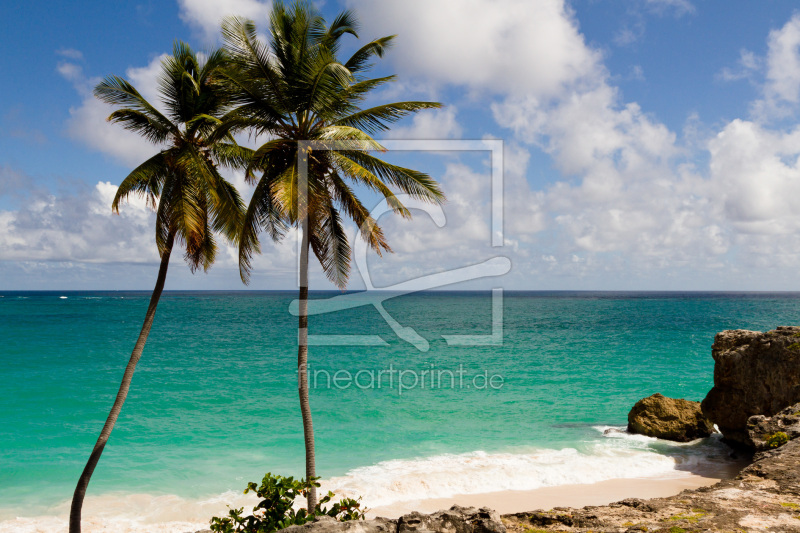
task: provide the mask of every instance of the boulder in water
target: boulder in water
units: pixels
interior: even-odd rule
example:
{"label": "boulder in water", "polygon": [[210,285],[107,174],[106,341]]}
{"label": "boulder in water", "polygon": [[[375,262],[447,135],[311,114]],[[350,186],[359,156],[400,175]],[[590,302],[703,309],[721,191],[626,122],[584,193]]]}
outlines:
{"label": "boulder in water", "polygon": [[703,414],[700,407],[700,402],[669,398],[657,393],[637,402],[630,411],[628,417],[628,432],[679,442],[686,442],[700,438],[708,437],[715,431],[713,425]]}

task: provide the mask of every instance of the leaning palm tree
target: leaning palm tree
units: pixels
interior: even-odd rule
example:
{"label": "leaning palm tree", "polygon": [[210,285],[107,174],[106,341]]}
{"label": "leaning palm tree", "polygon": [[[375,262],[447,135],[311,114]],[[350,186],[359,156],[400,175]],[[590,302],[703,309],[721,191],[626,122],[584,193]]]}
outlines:
{"label": "leaning palm tree", "polygon": [[[393,80],[394,76],[371,78],[364,76],[374,56],[382,57],[394,36],[380,38],[363,45],[343,64],[336,58],[341,39],[346,33],[357,37],[355,15],[345,10],[329,25],[309,3],[297,2],[288,7],[275,1],[270,17],[270,42],[267,46],[258,40],[255,26],[251,21],[233,18],[222,23],[225,46],[233,66],[224,73],[231,99],[236,108],[223,118],[225,125],[219,132],[243,130],[272,139],[256,150],[246,170],[246,179],[256,186],[243,222],[239,245],[240,274],[247,284],[254,254],[260,251],[258,235],[263,228],[276,240],[290,227],[298,227],[302,236],[300,254],[298,359],[298,388],[304,431],[307,479],[316,478],[314,440],[307,376],[308,338],[308,279],[309,249],[313,250],[329,280],[344,289],[350,272],[351,250],[343,224],[343,214],[355,222],[368,245],[378,253],[391,250],[382,231],[350,186],[364,186],[384,197],[393,211],[407,218],[411,215],[392,189],[425,201],[441,203],[445,198],[434,179],[424,173],[387,163],[370,152],[386,151],[372,136],[403,116],[423,109],[440,107],[439,103],[414,101],[391,103],[363,109],[359,106],[371,90]],[[312,513],[316,507],[316,491],[312,488],[307,495],[307,510]]]}
{"label": "leaning palm tree", "polygon": [[215,259],[216,245],[213,233],[218,231],[232,241],[236,239],[244,212],[244,204],[235,188],[219,174],[218,165],[243,168],[252,152],[235,144],[232,137],[220,138],[211,135],[220,122],[218,118],[228,110],[227,104],[216,83],[217,73],[226,60],[224,51],[214,51],[202,61],[186,44],[177,42],[171,55],[162,62],[159,91],[166,113],[162,114],[125,79],[111,75],[95,87],[94,93],[100,100],[118,107],[107,119],[164,148],[133,170],[120,184],[112,204],[112,210],[118,213],[120,205],[132,194],[143,196],[156,211],[156,244],[161,258],[157,279],[141,330],[124,373],[115,401],[75,489],[71,507],[69,532],[80,533],[82,506],[88,484],[116,422],[129,390],[134,371],[145,346],[164,285],[171,253],[176,240],[185,246],[185,259],[193,272],[201,267],[206,271]]}

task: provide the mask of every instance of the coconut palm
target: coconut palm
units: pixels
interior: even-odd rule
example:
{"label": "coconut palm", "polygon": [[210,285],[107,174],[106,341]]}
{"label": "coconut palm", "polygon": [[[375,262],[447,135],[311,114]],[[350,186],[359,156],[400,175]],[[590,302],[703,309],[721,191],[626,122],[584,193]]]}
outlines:
{"label": "coconut palm", "polygon": [[143,196],[156,211],[155,239],[161,260],[156,282],[141,330],[124,373],[116,399],[75,489],[71,507],[69,532],[80,532],[82,505],[88,484],[116,422],[129,390],[134,371],[145,346],[164,285],[172,249],[176,241],[185,246],[185,259],[193,272],[201,267],[206,271],[215,260],[216,245],[213,233],[219,232],[232,241],[236,238],[244,211],[244,204],[235,188],[220,175],[217,166],[243,167],[252,152],[237,145],[231,137],[212,139],[211,134],[220,122],[218,118],[228,110],[224,96],[217,90],[216,73],[226,60],[223,50],[212,52],[203,61],[186,44],[177,42],[171,56],[164,59],[159,80],[159,93],[166,112],[162,113],[150,103],[127,80],[114,76],[108,77],[95,87],[94,93],[97,98],[118,108],[107,118],[163,148],[131,172],[120,184],[112,204],[112,210],[119,213],[120,205],[132,194]]}
{"label": "coconut palm", "polygon": [[[363,109],[360,105],[372,90],[396,79],[392,76],[369,78],[364,75],[374,57],[382,57],[394,36],[379,38],[362,45],[345,63],[336,59],[341,39],[346,33],[357,37],[357,23],[352,12],[344,11],[329,25],[311,5],[300,1],[288,6],[274,1],[270,19],[270,41],[268,46],[259,41],[253,22],[232,17],[223,23],[224,44],[233,66],[225,75],[235,109],[222,119],[228,131],[247,130],[270,139],[256,150],[246,170],[246,179],[256,186],[245,216],[239,246],[240,274],[247,284],[254,254],[260,251],[258,235],[262,229],[278,240],[288,227],[298,227],[302,236],[300,252],[298,364],[298,388],[304,431],[307,479],[316,478],[313,430],[306,369],[308,353],[308,315],[307,311],[309,248],[313,251],[329,280],[344,289],[350,270],[351,250],[342,220],[347,216],[359,227],[361,236],[378,253],[391,250],[381,229],[356,194],[353,186],[364,187],[384,197],[394,212],[406,218],[411,215],[393,190],[430,202],[441,203],[445,198],[434,179],[424,173],[390,164],[372,153],[385,150],[372,136],[400,118],[423,109],[440,107],[439,103],[415,101],[391,103]],[[312,488],[307,495],[307,509],[312,513],[316,506],[316,491]]]}

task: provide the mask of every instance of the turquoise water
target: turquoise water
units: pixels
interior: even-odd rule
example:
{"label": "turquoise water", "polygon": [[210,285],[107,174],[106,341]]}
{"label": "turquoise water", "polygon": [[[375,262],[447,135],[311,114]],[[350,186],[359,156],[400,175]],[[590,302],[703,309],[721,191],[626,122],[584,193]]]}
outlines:
{"label": "turquoise water", "polygon": [[[318,386],[311,391],[319,475],[326,479],[371,472],[357,469],[403,459],[405,466],[431,458],[479,452],[506,458],[536,450],[575,450],[577,454],[596,455],[598,441],[608,441],[597,427],[624,426],[629,408],[637,400],[654,392],[700,401],[712,384],[711,344],[716,331],[738,328],[761,330],[800,323],[800,296],[794,294],[504,293],[504,340],[501,346],[449,347],[440,335],[491,333],[491,293],[424,293],[389,299],[384,307],[400,324],[412,327],[431,343],[427,353],[398,338],[374,308],[368,306],[310,318],[311,334],[367,334],[383,336],[388,346],[311,346],[310,369],[318,375]],[[293,292],[167,293],[163,296],[149,340],[122,413],[89,487],[90,496],[116,491],[198,498],[240,488],[266,473],[303,474],[303,443],[296,388],[296,319],[288,311]],[[4,292],[0,301],[0,497],[8,515],[39,514],[44,495],[49,502],[68,500],[115,395],[149,300],[148,292]],[[364,371],[360,384],[391,366],[397,370],[462,370],[467,386],[418,387],[401,390],[395,386],[326,388],[320,375]],[[480,374],[502,377],[502,388],[481,387]],[[668,453],[650,441],[640,446],[657,453]],[[312,293],[312,298],[328,298],[335,293]]]}

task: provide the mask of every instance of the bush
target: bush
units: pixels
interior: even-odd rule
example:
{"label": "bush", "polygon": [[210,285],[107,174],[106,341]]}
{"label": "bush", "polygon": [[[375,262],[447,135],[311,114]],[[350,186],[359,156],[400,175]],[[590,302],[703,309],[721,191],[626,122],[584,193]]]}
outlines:
{"label": "bush", "polygon": [[765,438],[767,445],[771,448],[776,448],[781,446],[787,443],[789,439],[788,435],[784,432],[777,432]]}
{"label": "bush", "polygon": [[361,509],[360,498],[357,500],[346,498],[332,505],[330,509],[322,506],[331,501],[334,494],[330,491],[319,501],[312,514],[304,508],[295,511],[293,505],[295,499],[299,496],[305,497],[310,487],[320,487],[316,477],[306,481],[302,479],[296,480],[292,477],[274,476],[268,472],[258,487],[255,482],[249,482],[243,493],[254,492],[262,499],[253,509],[252,515],[242,516],[243,508],[229,510],[228,516],[211,518],[210,530],[216,533],[270,533],[294,525],[303,525],[318,516],[328,515],[340,521],[364,519],[367,508]]}

